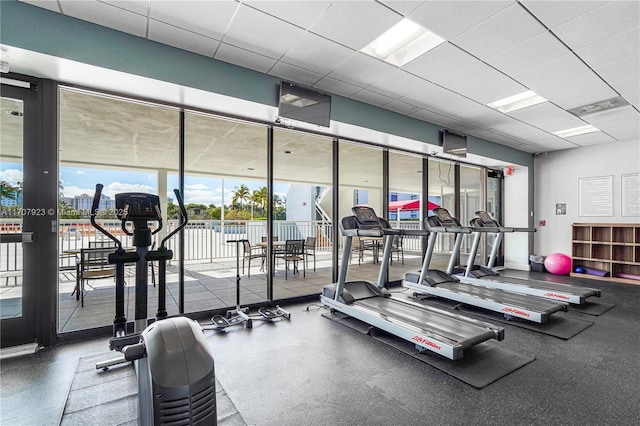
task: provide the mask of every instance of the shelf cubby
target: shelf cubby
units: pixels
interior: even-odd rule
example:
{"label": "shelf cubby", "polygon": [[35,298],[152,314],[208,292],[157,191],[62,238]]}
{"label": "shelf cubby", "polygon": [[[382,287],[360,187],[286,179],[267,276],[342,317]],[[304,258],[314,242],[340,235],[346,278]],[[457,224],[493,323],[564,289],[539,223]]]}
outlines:
{"label": "shelf cubby", "polygon": [[606,277],[572,272],[571,276],[640,285],[640,224],[572,224],[572,271],[579,266],[601,270],[608,273]]}

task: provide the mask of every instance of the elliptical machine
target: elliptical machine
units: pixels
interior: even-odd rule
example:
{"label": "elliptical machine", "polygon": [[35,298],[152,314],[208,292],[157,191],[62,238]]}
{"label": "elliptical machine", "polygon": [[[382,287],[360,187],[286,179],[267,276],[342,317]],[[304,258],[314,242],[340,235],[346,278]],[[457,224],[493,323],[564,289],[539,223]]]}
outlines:
{"label": "elliptical machine", "polygon": [[[167,424],[215,425],[217,420],[214,361],[199,323],[185,317],[167,318],[166,303],[166,262],[173,258],[173,252],[166,247],[166,242],[187,225],[187,216],[182,198],[178,190],[174,190],[182,215],[182,223],[162,240],[158,249],[149,251],[153,236],[163,228],[159,196],[142,193],[128,193],[116,194],[116,216],[121,222],[122,231],[133,238],[134,252],[126,251],[118,239],[99,225],[95,220],[103,186],[97,183],[91,213],[91,222],[94,227],[114,242],[117,248],[109,255],[108,262],[116,266],[116,313],[113,326],[113,336],[109,342],[110,349],[121,352],[123,356],[116,359],[96,364],[96,368],[106,370],[113,365],[134,361],[138,380],[138,425]],[[127,322],[125,314],[125,291],[124,268],[127,263],[136,263],[135,310],[134,334],[127,334]],[[149,261],[158,261],[158,287],[159,299],[155,322],[147,326],[148,265]],[[152,232],[148,225],[149,221],[158,222],[158,228]],[[133,222],[133,232],[127,229],[127,222]]]}

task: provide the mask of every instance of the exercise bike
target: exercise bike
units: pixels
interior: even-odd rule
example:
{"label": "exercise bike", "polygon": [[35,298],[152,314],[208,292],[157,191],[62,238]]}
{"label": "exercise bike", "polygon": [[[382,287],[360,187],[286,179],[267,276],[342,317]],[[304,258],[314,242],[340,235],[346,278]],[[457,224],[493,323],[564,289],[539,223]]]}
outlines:
{"label": "exercise bike", "polygon": [[[109,342],[110,349],[121,352],[121,356],[116,359],[96,364],[96,368],[105,370],[114,365],[133,361],[136,369],[138,384],[138,425],[180,424],[201,425],[216,425],[217,418],[214,361],[199,323],[185,317],[168,318],[166,307],[166,262],[173,258],[173,252],[166,247],[166,242],[187,225],[188,218],[179,190],[174,190],[182,216],[182,222],[162,240],[157,250],[149,250],[153,236],[163,228],[159,196],[142,193],[122,193],[115,196],[116,216],[120,220],[122,232],[132,237],[135,252],[124,250],[121,241],[95,222],[103,185],[97,183],[91,213],[91,223],[99,231],[115,243],[116,250],[108,256],[108,263],[116,266],[116,313],[113,325],[113,336]],[[135,309],[134,334],[127,334],[127,322],[125,314],[125,264],[136,264]],[[155,321],[148,326],[147,311],[148,266],[149,261],[158,261],[158,307]],[[157,228],[152,232],[148,225],[149,222],[157,222]],[[126,227],[130,221],[133,225],[133,232]]]}

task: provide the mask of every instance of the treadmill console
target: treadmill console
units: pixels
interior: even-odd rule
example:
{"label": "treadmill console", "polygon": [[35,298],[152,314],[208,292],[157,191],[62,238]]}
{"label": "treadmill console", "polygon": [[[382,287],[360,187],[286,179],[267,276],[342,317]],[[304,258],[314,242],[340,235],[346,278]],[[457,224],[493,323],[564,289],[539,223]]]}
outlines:
{"label": "treadmill console", "polygon": [[161,214],[159,196],[145,193],[122,193],[115,196],[116,214],[119,220],[124,221],[149,220],[150,221],[160,221],[162,217]]}
{"label": "treadmill console", "polygon": [[473,226],[480,227],[501,227],[486,211],[477,211]]}
{"label": "treadmill console", "polygon": [[358,223],[358,229],[381,229],[382,227],[380,221],[372,207],[364,206],[356,206],[352,208],[352,210]]}
{"label": "treadmill console", "polygon": [[429,224],[433,226],[446,227],[459,227],[460,225],[458,221],[453,217],[450,214],[447,209],[441,208],[434,208],[433,211],[434,215],[428,218]]}

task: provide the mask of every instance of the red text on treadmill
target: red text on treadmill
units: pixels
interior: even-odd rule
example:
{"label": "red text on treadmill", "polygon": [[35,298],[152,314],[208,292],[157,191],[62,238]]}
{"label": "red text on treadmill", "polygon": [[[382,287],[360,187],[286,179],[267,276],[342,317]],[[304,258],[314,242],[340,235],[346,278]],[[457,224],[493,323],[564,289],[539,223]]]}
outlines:
{"label": "red text on treadmill", "polygon": [[569,300],[569,297],[565,295],[553,293],[552,292],[548,292],[543,296],[548,297],[559,299]]}
{"label": "red text on treadmill", "polygon": [[517,315],[526,317],[530,317],[530,314],[526,313],[526,312],[508,307],[505,307],[501,310],[504,312]]}
{"label": "red text on treadmill", "polygon": [[427,346],[438,350],[442,349],[440,348],[442,347],[429,340],[422,337],[416,335],[411,339],[422,345]]}

